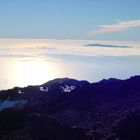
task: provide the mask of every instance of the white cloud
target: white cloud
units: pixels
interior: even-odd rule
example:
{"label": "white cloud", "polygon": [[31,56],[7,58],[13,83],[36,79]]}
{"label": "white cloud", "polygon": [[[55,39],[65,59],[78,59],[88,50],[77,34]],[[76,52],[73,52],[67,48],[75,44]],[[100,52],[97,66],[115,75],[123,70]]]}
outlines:
{"label": "white cloud", "polygon": [[105,25],[100,25],[98,30],[94,32],[92,32],[92,35],[100,34],[105,33],[113,32],[117,32],[129,29],[129,28],[140,27],[140,20],[131,20],[129,21],[125,21],[113,24]]}
{"label": "white cloud", "polygon": [[[105,56],[140,56],[140,50],[139,45],[140,47],[140,41],[106,41],[86,40],[50,40],[46,39],[40,40],[39,39],[33,40],[30,39],[26,40],[13,39],[11,44],[11,40],[0,40],[0,58],[11,60],[13,57],[13,59],[29,61],[39,59],[46,60],[49,62],[59,62],[62,60],[67,60],[67,58],[72,60],[73,61],[76,57],[77,56],[84,57]],[[87,44],[89,44],[89,48]]]}

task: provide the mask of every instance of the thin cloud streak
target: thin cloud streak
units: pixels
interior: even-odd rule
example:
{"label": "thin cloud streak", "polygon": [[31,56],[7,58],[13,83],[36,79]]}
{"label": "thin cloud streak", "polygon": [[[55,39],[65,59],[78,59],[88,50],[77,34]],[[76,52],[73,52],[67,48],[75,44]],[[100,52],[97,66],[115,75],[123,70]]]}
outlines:
{"label": "thin cloud streak", "polygon": [[119,45],[105,44],[87,44],[84,46],[91,47],[99,47],[112,48],[134,48],[131,46],[127,46]]}
{"label": "thin cloud streak", "polygon": [[127,29],[136,27],[140,27],[140,20],[131,20],[129,21],[125,21],[113,24],[105,25],[100,25],[98,30],[94,32],[90,33],[93,35],[102,34],[102,33],[117,32],[127,30]]}

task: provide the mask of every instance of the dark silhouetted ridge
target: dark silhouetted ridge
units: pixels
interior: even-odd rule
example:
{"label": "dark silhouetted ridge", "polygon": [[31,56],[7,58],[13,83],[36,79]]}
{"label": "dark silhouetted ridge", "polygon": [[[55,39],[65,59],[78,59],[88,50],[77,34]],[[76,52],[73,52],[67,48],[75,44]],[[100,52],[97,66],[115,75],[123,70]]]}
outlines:
{"label": "dark silhouetted ridge", "polygon": [[109,140],[139,140],[140,138],[139,126],[140,120],[140,76],[139,75],[123,80],[112,78],[108,79],[104,79],[97,83],[90,83],[87,81],[81,81],[73,79],[67,78],[60,78],[49,81],[44,84],[36,86],[28,86],[24,88],[18,87],[11,89],[0,91],[0,139],[3,140],[47,140],[88,140],[102,140],[100,139]]}

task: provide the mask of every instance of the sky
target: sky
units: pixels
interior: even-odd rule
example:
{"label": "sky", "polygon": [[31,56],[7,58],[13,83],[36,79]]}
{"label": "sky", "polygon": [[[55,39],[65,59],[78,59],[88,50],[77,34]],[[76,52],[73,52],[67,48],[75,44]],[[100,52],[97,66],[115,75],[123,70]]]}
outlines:
{"label": "sky", "polygon": [[132,76],[140,74],[140,0],[0,0],[0,64],[1,68],[0,71],[1,75],[0,82],[0,89],[4,89],[11,88],[15,86],[23,86],[41,84],[46,82],[51,79],[67,77],[82,80],[87,80],[91,82],[95,82],[113,77],[113,78],[126,79]]}
{"label": "sky", "polygon": [[140,1],[138,0],[0,0],[0,38],[30,38],[65,39],[84,39],[105,40],[140,40]]}
{"label": "sky", "polygon": [[140,41],[108,41],[86,40],[71,40],[49,39],[0,39],[0,67],[1,65],[0,72],[1,76],[0,81],[0,89],[6,89],[11,88],[17,86],[24,87],[30,85],[39,85],[53,79],[58,78],[63,78],[67,77],[76,79],[81,80],[87,80],[91,82],[97,82],[103,79],[107,79],[111,77],[121,79],[126,79],[132,76],[140,74],[140,50],[139,45],[140,47]]}

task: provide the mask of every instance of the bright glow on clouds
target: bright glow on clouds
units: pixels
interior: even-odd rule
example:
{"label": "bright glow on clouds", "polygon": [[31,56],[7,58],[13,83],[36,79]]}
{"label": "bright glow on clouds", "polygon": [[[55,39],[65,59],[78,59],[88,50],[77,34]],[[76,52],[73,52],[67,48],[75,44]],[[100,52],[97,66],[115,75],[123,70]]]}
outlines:
{"label": "bright glow on clouds", "polygon": [[0,64],[1,68],[0,71],[1,75],[0,82],[0,88],[10,88],[14,86],[21,86],[34,85],[41,84],[51,79],[63,77],[69,77],[79,79],[84,79],[89,80],[93,82],[94,81],[100,80],[104,78],[116,77],[117,78],[125,78],[131,76],[129,75],[134,75],[139,74],[140,70],[139,64],[140,60],[140,41],[106,41],[84,40],[56,40],[38,39],[34,40],[29,39],[25,40],[21,39],[20,40],[12,39],[0,39]]}
{"label": "bright glow on clouds", "polygon": [[94,32],[92,32],[92,35],[100,34],[104,33],[113,32],[117,32],[129,29],[129,28],[140,27],[140,20],[131,20],[129,21],[125,21],[113,24],[105,25],[100,25],[98,30]]}
{"label": "bright glow on clouds", "polygon": [[[71,56],[81,56],[85,57],[104,56],[139,56],[140,54],[140,50],[139,45],[140,47],[140,42],[136,41],[130,41],[132,42],[126,41],[105,41],[85,40],[46,40],[48,39],[40,40],[31,40],[27,39],[29,40],[4,40],[0,40],[0,58],[18,58],[26,60],[31,59],[42,59],[50,61],[57,61],[61,59],[65,60],[65,59],[68,55]],[[99,44],[96,46],[91,46],[89,47],[85,45],[89,44],[94,44]],[[118,46],[132,46],[127,48],[116,47]],[[9,44],[8,44],[4,42],[9,42]],[[114,45],[115,47],[110,47]],[[108,48],[107,46],[106,44],[108,44]],[[102,44],[101,45],[101,46],[98,45]]]}

